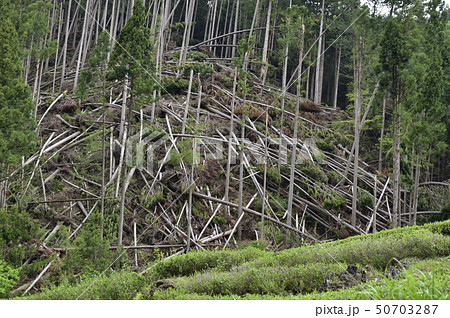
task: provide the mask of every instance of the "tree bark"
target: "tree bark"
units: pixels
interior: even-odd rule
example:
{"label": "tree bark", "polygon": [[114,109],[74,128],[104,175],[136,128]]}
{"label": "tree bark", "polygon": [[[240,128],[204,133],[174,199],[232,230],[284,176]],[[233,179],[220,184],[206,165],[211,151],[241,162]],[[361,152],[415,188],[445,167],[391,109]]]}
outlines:
{"label": "tree bark", "polygon": [[301,72],[303,61],[304,35],[305,29],[302,22],[302,31],[300,47],[299,56],[299,60],[297,80],[297,91],[294,124],[293,141],[291,158],[290,171],[289,187],[288,204],[287,217],[286,224],[291,227],[292,212],[294,193],[295,168],[296,158],[296,152],[298,129],[298,122],[300,101],[301,87]]}
{"label": "tree bark", "polygon": [[338,90],[339,86],[340,66],[341,61],[342,45],[340,45],[338,51],[336,51],[335,64],[335,72],[334,76],[335,80],[334,84],[333,101],[332,105],[335,110],[337,108]]}
{"label": "tree bark", "polygon": [[320,77],[321,62],[323,39],[322,32],[323,34],[324,12],[325,0],[322,0],[321,19],[320,24],[319,37],[317,53],[316,66],[315,82],[315,86],[314,103],[319,104],[320,106],[321,100],[321,93],[320,95],[321,90],[319,86],[321,87],[322,83],[320,81]]}
{"label": "tree bark", "polygon": [[386,103],[386,99],[384,95],[383,99],[383,103],[382,120],[382,124],[380,137],[379,156],[378,167],[378,171],[381,172],[382,170],[382,143],[384,135],[385,125],[385,121]]}
{"label": "tree bark", "polygon": [[262,85],[264,85],[266,79],[268,67],[268,56],[267,58],[268,52],[269,37],[270,29],[270,23],[272,7],[272,0],[269,0],[267,17],[265,33],[264,44],[262,56],[262,64],[261,73]]}

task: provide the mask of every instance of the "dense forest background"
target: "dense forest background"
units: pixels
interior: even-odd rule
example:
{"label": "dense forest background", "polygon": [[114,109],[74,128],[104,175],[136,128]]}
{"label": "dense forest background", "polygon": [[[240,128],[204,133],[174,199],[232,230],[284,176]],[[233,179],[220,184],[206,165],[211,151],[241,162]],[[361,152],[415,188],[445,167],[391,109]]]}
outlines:
{"label": "dense forest background", "polygon": [[52,0],[0,0],[0,296],[22,295],[76,276],[101,272],[109,268],[143,270],[154,261],[193,250],[216,249],[252,244],[274,251],[388,229],[445,220],[450,216],[450,21],[448,4],[441,0],[370,0],[366,1],[292,0]]}

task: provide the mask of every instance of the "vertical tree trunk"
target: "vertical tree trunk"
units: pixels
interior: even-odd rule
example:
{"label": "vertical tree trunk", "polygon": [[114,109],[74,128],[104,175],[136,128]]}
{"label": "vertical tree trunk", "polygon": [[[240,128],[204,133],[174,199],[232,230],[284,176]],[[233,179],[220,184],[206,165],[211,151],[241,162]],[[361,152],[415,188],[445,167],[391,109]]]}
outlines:
{"label": "vertical tree trunk", "polygon": [[373,225],[372,232],[375,233],[377,232],[376,225],[377,227],[377,176],[375,173],[374,177],[373,198],[373,222],[372,227]]}
{"label": "vertical tree trunk", "polygon": [[262,56],[262,62],[261,75],[262,83],[264,86],[266,80],[268,65],[268,46],[269,42],[270,24],[271,15],[272,7],[272,0],[269,0],[268,7],[267,19],[266,24],[265,35],[264,40],[264,44]]}
{"label": "vertical tree trunk", "polygon": [[382,143],[384,135],[385,123],[386,102],[386,97],[384,95],[383,99],[383,103],[382,120],[382,124],[380,138],[379,154],[378,167],[378,171],[381,172],[382,170],[382,148]]}
{"label": "vertical tree trunk", "polygon": [[62,64],[61,79],[60,84],[62,88],[62,86],[64,82],[65,75],[65,71],[67,52],[68,42],[69,36],[70,16],[70,12],[71,8],[72,0],[70,0],[69,3],[67,11],[66,20],[65,38],[63,48],[63,55]]}
{"label": "vertical tree trunk", "polygon": [[83,54],[86,53],[83,51],[83,47],[86,37],[87,29],[87,25],[89,18],[90,4],[90,0],[87,0],[87,3],[85,9],[85,14],[83,23],[82,36],[81,34],[80,48],[78,54],[78,60],[75,75],[73,90],[76,91],[78,79],[80,68],[83,67],[81,64]]}
{"label": "vertical tree trunk", "polygon": [[[233,90],[231,109],[230,126],[229,132],[228,149],[228,153],[226,171],[226,179],[225,188],[224,201],[228,201],[229,194],[230,180],[231,169],[232,153],[232,145],[234,125],[234,121],[235,101],[237,81],[237,70],[235,67],[234,71]],[[229,217],[229,209],[227,206],[228,215]]]}
{"label": "vertical tree trunk", "polygon": [[394,104],[394,119],[393,126],[394,124],[393,135],[393,196],[393,209],[392,213],[393,217],[393,227],[395,228],[401,225],[398,223],[399,215],[399,200],[400,178],[400,121],[398,100],[398,96],[393,96]]}
{"label": "vertical tree trunk", "polygon": [[319,37],[317,53],[316,66],[315,82],[315,86],[314,103],[319,104],[321,103],[321,98],[320,94],[321,90],[319,87],[321,87],[322,83],[320,83],[320,79],[321,59],[322,53],[323,37],[322,35],[323,31],[324,15],[325,9],[324,11],[325,0],[322,0],[322,9],[319,33]]}
{"label": "vertical tree trunk", "polygon": [[[286,44],[284,52],[283,64],[282,83],[281,109],[280,123],[279,148],[279,154],[283,154],[282,146],[283,148],[282,138],[283,132],[284,116],[285,102],[287,79],[287,72],[289,53],[289,46],[290,45]],[[278,160],[278,173],[280,173],[282,160]],[[289,6],[290,9],[292,6],[292,0],[291,0]],[[298,71],[301,72],[301,70]]]}
{"label": "vertical tree trunk", "polygon": [[417,160],[415,174],[414,182],[413,195],[413,202],[412,211],[413,215],[412,220],[412,224],[415,225],[417,220],[417,216],[418,196],[418,186],[420,178],[420,167],[421,163],[422,151],[420,148],[418,151],[419,152],[419,156]]}
{"label": "vertical tree trunk", "polygon": [[352,207],[351,226],[356,227],[357,202],[358,186],[359,155],[359,146],[360,124],[360,115],[362,94],[361,89],[362,74],[363,52],[363,48],[362,39],[360,36],[359,43],[359,56],[356,57],[355,70],[356,75],[355,78],[356,82],[355,107],[355,140],[354,144],[355,144],[354,164],[353,183]]}
{"label": "vertical tree trunk", "polygon": [[52,94],[55,94],[56,76],[56,70],[58,67],[59,45],[59,41],[61,37],[61,32],[63,25],[63,4],[61,1],[61,5],[59,9],[58,29],[58,33],[56,41],[56,46],[55,63],[53,71],[53,73]]}
{"label": "vertical tree trunk", "polygon": [[234,60],[235,56],[236,49],[237,43],[237,35],[236,33],[238,28],[239,16],[239,12],[240,2],[241,1],[237,0],[236,5],[235,19],[234,26],[233,43],[232,52],[232,56],[231,56]]}
{"label": "vertical tree trunk", "polygon": [[[288,201],[288,205],[286,225],[291,226],[292,215],[293,199],[294,186],[295,184],[294,180],[295,174],[296,152],[298,129],[298,120],[300,103],[301,85],[301,72],[303,61],[304,38],[305,28],[302,22],[302,32],[300,45],[299,56],[299,60],[297,80],[297,88],[295,112],[294,124],[293,141],[291,158],[290,171],[290,179]],[[289,237],[289,232],[287,232],[287,240]]]}

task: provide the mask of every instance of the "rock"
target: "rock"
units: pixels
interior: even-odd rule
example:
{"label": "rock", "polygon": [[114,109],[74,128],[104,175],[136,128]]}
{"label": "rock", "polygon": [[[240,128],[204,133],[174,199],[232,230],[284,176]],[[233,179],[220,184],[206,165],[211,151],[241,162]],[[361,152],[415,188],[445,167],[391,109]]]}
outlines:
{"label": "rock", "polygon": [[318,291],[321,292],[332,291],[344,288],[347,288],[355,286],[361,283],[366,282],[366,271],[357,267],[353,265],[349,265],[345,271],[334,273],[329,274],[324,281],[319,287]]}

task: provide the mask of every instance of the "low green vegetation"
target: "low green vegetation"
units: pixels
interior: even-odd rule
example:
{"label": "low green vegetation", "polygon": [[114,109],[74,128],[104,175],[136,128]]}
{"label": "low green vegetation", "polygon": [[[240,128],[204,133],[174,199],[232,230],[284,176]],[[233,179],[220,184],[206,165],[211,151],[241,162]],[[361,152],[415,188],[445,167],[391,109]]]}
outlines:
{"label": "low green vegetation", "polygon": [[[450,221],[384,231],[374,234],[350,237],[346,239],[317,245],[307,245],[278,252],[265,251],[262,244],[251,244],[236,250],[202,251],[184,254],[148,265],[146,273],[142,275],[127,270],[117,273],[109,270],[103,272],[95,271],[82,275],[76,283],[66,280],[59,284],[34,295],[25,298],[30,299],[300,299],[449,299],[450,249]],[[354,265],[366,273],[361,283],[351,285],[346,288],[322,292],[317,291],[329,274],[342,272],[350,265]],[[400,274],[394,278],[389,274],[393,265],[398,263],[396,268]]]}

